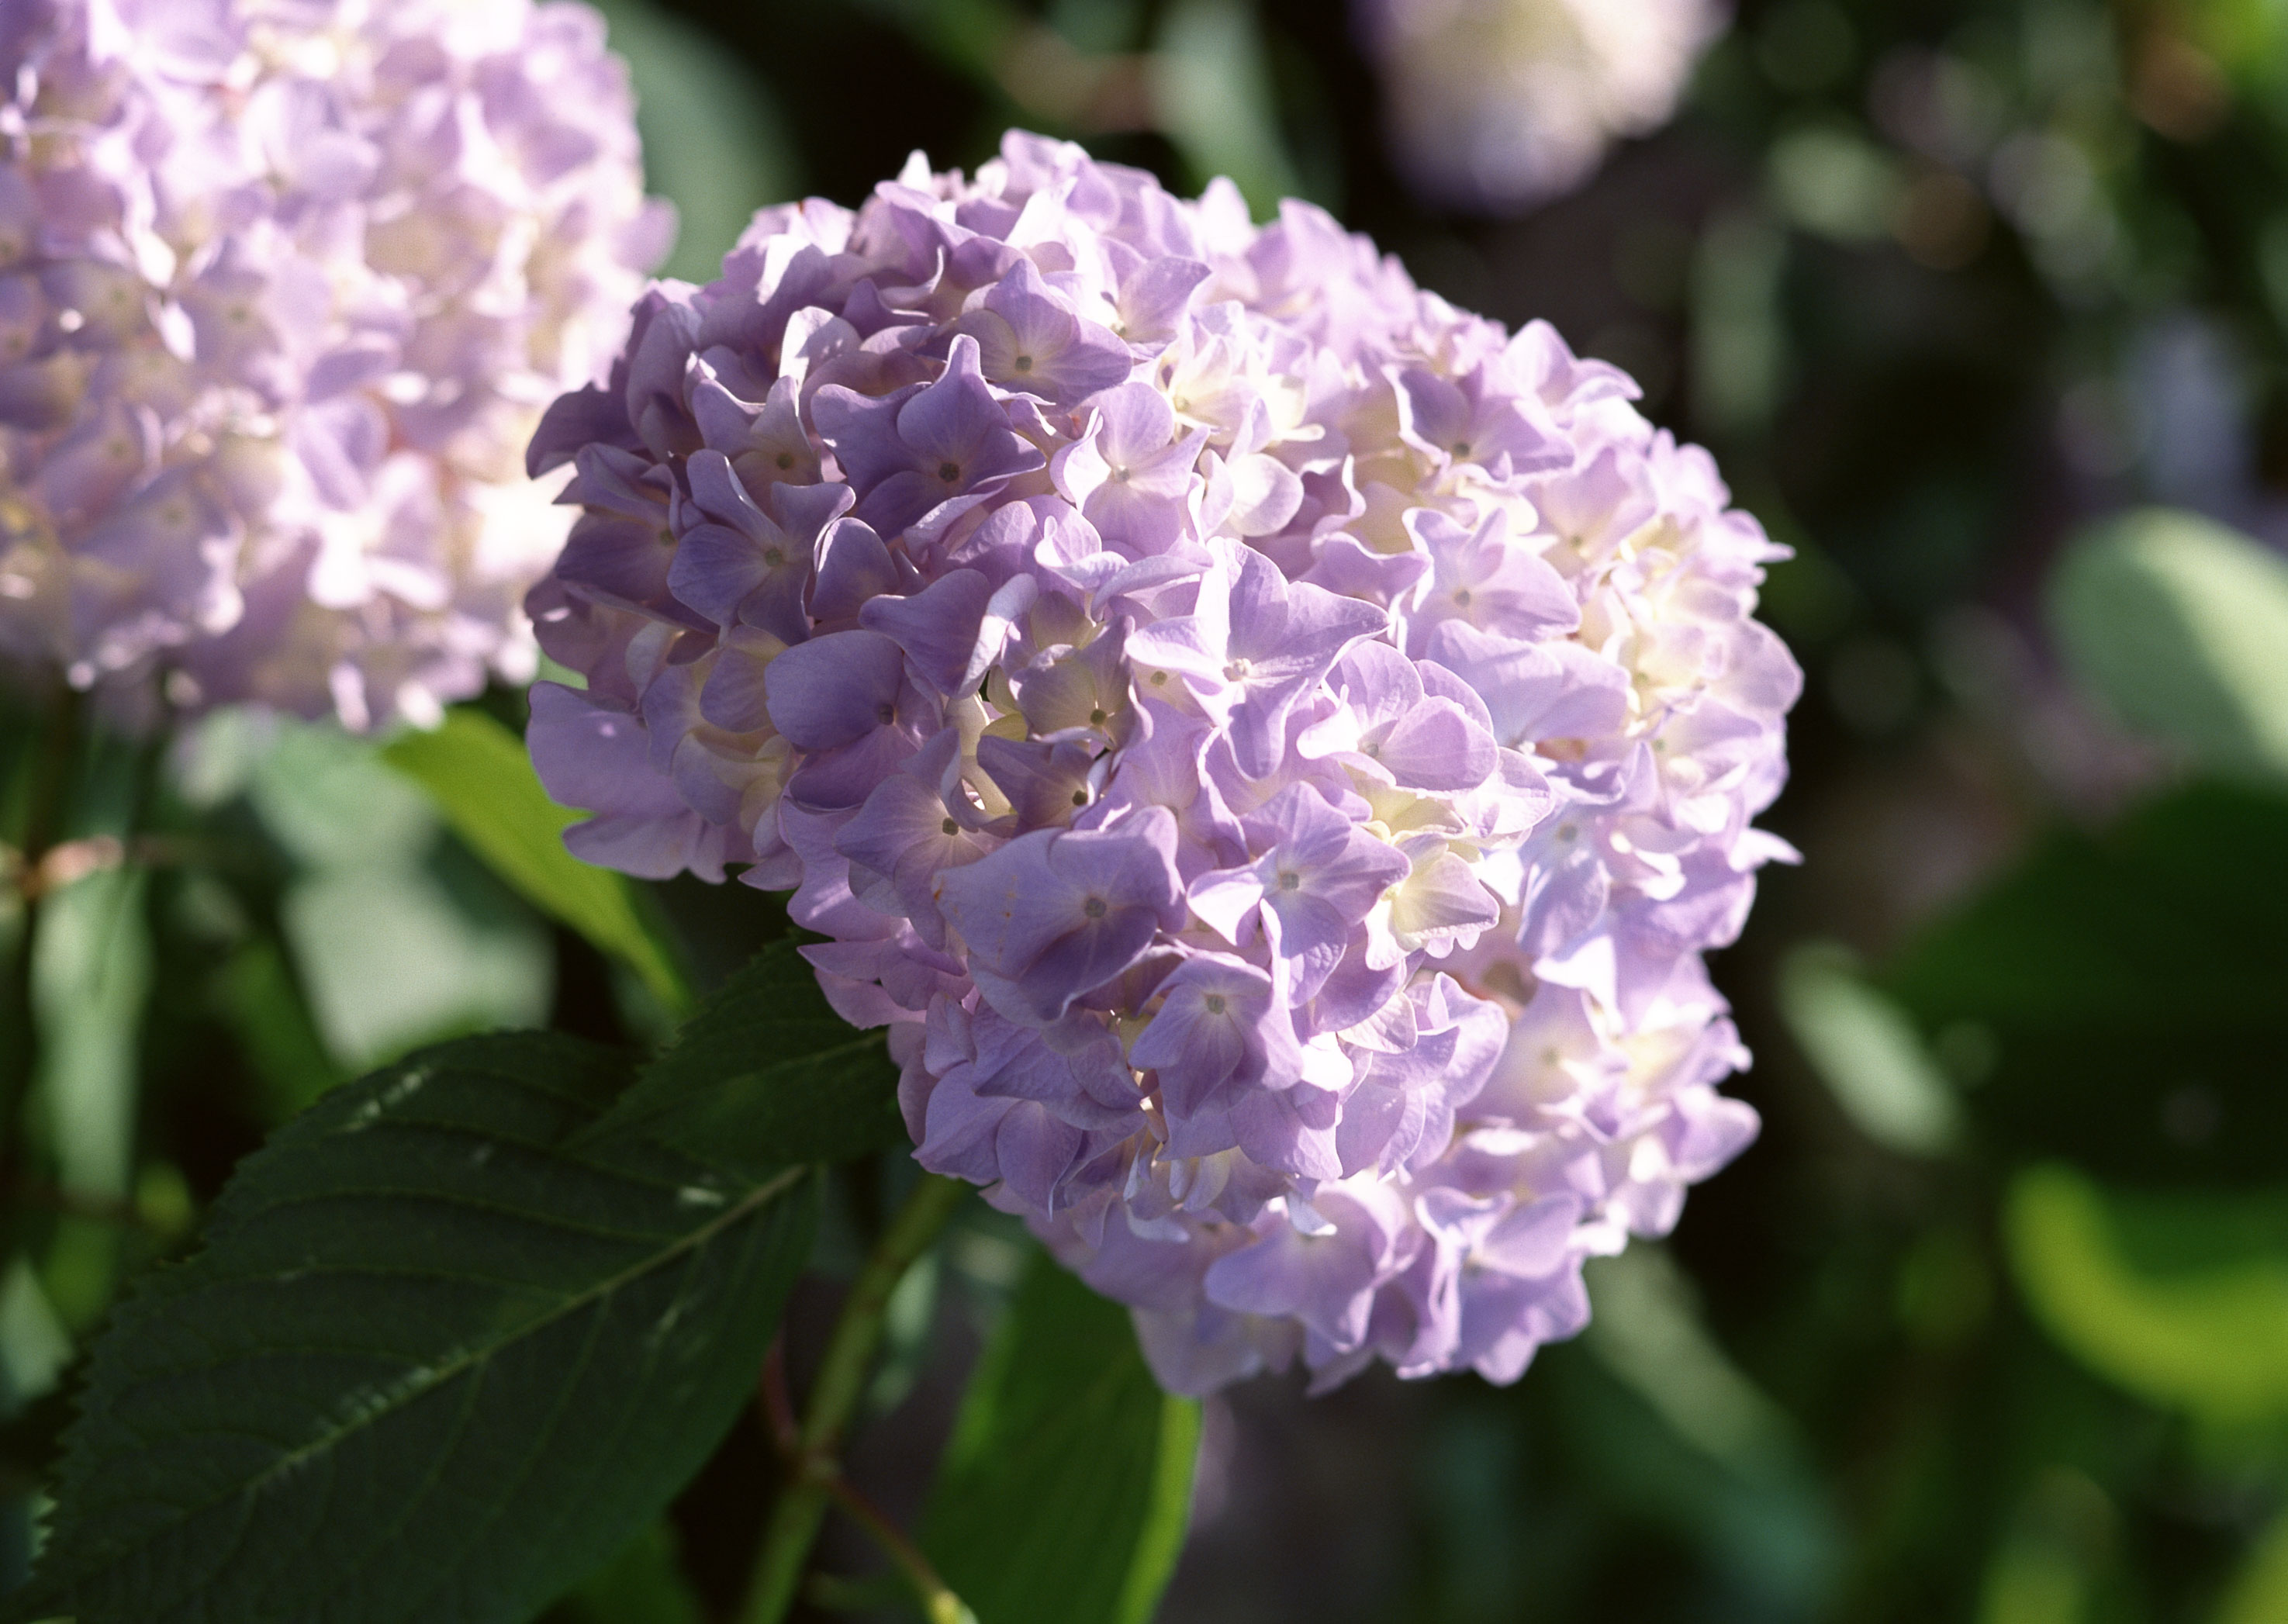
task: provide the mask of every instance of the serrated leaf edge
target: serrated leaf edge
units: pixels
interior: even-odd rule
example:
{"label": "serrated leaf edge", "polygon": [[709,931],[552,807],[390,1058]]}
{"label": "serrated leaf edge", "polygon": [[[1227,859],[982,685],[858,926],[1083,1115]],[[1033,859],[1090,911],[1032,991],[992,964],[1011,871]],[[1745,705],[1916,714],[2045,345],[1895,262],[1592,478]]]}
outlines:
{"label": "serrated leaf edge", "polygon": [[[281,1477],[340,1445],[357,1433],[489,1360],[503,1350],[585,1308],[702,1247],[796,1185],[812,1169],[804,1164],[783,1170],[697,1228],[637,1264],[592,1285],[497,1340],[456,1355],[425,1374],[425,1379],[409,1382],[392,1390],[385,1401],[369,1406],[224,1493],[195,1506],[181,1508],[187,1519],[238,1499],[257,1495]],[[68,1574],[50,1580],[36,1573],[25,1599],[68,1589],[96,1563],[110,1559],[134,1547],[114,1546],[92,1551]],[[41,1624],[48,1624],[52,1615],[40,1614]],[[68,1622],[72,1615],[52,1615]]]}

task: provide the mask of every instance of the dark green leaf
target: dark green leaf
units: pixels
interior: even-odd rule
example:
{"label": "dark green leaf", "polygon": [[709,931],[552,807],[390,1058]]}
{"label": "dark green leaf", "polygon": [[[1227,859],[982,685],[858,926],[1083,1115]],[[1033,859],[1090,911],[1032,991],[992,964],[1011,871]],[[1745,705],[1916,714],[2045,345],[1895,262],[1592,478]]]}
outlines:
{"label": "dark green leaf", "polygon": [[947,1581],[985,1624],[1063,1624],[1080,1620],[1147,1624],[1183,1544],[1198,1437],[1199,1405],[1161,1391],[1143,1361],[1126,1311],[1094,1294],[1043,1253],[1036,1259],[971,1382],[927,1509],[922,1543]]}
{"label": "dark green leaf", "polygon": [[2062,1155],[2103,1176],[2149,1181],[2221,1177],[2271,1181],[2279,1176],[2279,1145],[2288,1135],[2288,797],[2212,784],[2177,791],[2098,835],[2062,831],[1979,899],[1934,928],[1904,955],[1883,983],[1916,1016],[1939,1059],[1979,1085],[1966,1097],[1990,1137],[2010,1155]]}
{"label": "dark green leaf", "polygon": [[672,1525],[663,1521],[651,1526],[629,1543],[611,1563],[586,1580],[551,1612],[544,1624],[703,1624],[704,1612],[677,1564],[677,1541]]}
{"label": "dark green leaf", "polygon": [[627,1084],[631,1066],[616,1053],[560,1035],[517,1034],[443,1044],[333,1093],[242,1166],[217,1207],[202,1254],[153,1278],[120,1307],[98,1348],[56,1486],[57,1510],[33,1589],[10,1617],[73,1613],[84,1624],[511,1624],[524,1618],[656,1517],[743,1406],[817,1217],[814,1193],[795,1169],[759,1185],[641,1139],[583,1136]]}
{"label": "dark green leaf", "polygon": [[896,1099],[897,1073],[889,1061],[881,1033],[854,1030],[830,1007],[793,942],[771,943],[724,985],[680,1030],[672,1044],[593,1131],[599,1135],[639,1133],[706,1157],[712,1163],[760,1176],[796,1161],[840,1161],[906,1142]]}
{"label": "dark green leaf", "polygon": [[561,833],[582,814],[550,802],[520,741],[495,719],[466,706],[449,712],[441,726],[432,732],[406,732],[385,747],[383,757],[424,786],[457,835],[525,899],[629,965],[670,1010],[680,1013],[689,1006],[690,992],[673,957],[649,925],[625,876],[581,862],[564,848]]}

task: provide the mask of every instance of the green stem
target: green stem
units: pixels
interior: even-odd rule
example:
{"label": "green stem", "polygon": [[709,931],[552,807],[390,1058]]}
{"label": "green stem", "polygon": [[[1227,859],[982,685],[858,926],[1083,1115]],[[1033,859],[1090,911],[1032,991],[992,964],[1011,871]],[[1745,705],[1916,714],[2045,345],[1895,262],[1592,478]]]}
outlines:
{"label": "green stem", "polygon": [[926,1251],[970,1188],[961,1180],[926,1173],[870,1256],[846,1297],[814,1385],[796,1442],[798,1449],[769,1520],[743,1612],[740,1624],[780,1624],[792,1603],[840,1470],[836,1459],[842,1434],[862,1394],[881,1336],[889,1299],[904,1273]]}
{"label": "green stem", "polygon": [[44,885],[44,863],[62,831],[72,764],[78,748],[83,701],[78,691],[66,687],[55,702],[30,762],[25,820],[17,853],[20,894],[18,929],[7,979],[4,1018],[12,1034],[0,1032],[0,1182],[13,1182],[18,1154],[17,1133],[36,1067],[33,971],[37,923]]}
{"label": "green stem", "polygon": [[56,698],[35,760],[21,850],[28,868],[34,869],[60,835],[71,764],[77,749],[84,698],[77,690],[67,688]]}

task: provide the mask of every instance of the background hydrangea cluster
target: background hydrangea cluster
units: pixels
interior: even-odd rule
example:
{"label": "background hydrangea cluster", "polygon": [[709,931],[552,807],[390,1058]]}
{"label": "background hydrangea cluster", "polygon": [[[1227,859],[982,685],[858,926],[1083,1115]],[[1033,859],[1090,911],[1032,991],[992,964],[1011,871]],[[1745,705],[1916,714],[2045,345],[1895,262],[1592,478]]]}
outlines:
{"label": "background hydrangea cluster", "polygon": [[854,214],[816,201],[759,216],[711,286],[655,286],[609,383],[559,400],[531,448],[536,474],[571,463],[582,519],[529,607],[544,649],[587,683],[535,688],[530,744],[552,795],[598,814],[568,837],[591,860],[655,878],[687,870],[782,890],[837,1008],[890,1033],[922,1164],[987,1184],[1099,1289],[1132,1305],[1163,1381],[1196,1391],[1299,1357],[1327,1383],[1380,1356],[1408,1374],[1471,1366],[1501,1381],[1586,1319],[1580,1263],[1674,1224],[1684,1192],[1749,1141],[1756,1117],[1715,1088],[1744,1058],[1698,958],[1739,929],[1760,865],[1786,849],[1749,825],[1779,789],[1796,666],[1752,614],[1771,543],[1728,500],[1709,458],[1645,424],[1627,378],[1534,324],[1514,337],[1430,295],[1318,210],[1291,202],[1259,230],[1227,186],[1189,204],[1075,147],[1015,134],[972,181],[914,162]]}
{"label": "background hydrangea cluster", "polygon": [[626,310],[672,234],[666,206],[644,201],[624,66],[605,54],[602,19],[588,8],[507,0],[279,0],[251,5],[210,0],[25,0],[0,25],[0,654],[103,689],[119,713],[250,700],[361,727],[400,716],[433,721],[442,702],[532,668],[517,600],[562,543],[564,520],[521,475],[518,455],[549,399],[598,375],[625,332]]}
{"label": "background hydrangea cluster", "polygon": [[1356,0],[1354,8],[1363,44],[1380,68],[1387,131],[1394,162],[1424,196],[1451,206],[1499,212],[1513,211],[1576,187],[1593,171],[1613,142],[1656,130],[1672,117],[1703,51],[1728,21],[1720,0]]}

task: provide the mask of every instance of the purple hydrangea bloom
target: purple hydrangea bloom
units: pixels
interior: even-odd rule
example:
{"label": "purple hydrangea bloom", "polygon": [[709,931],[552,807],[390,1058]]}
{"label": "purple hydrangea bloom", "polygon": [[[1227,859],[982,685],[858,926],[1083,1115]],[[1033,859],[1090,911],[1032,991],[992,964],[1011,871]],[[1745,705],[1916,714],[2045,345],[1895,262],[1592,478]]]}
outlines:
{"label": "purple hydrangea bloom", "polygon": [[1749,1142],[1755,1115],[1717,1089],[1745,1059],[1700,959],[1738,931],[1760,865],[1786,852],[1750,823],[1779,791],[1796,667],[1752,614],[1772,544],[1729,501],[1710,460],[1646,424],[1621,373],[1574,357],[1545,325],[1512,334],[1417,291],[1399,266],[1300,203],[1259,230],[1227,185],[1190,203],[1075,147],[1016,133],[973,180],[912,165],[854,214],[815,201],[760,215],[711,286],[648,293],[610,382],[560,399],[533,444],[536,469],[569,465],[580,517],[556,573],[529,600],[544,646],[586,684],[536,689],[531,749],[556,797],[598,814],[568,837],[586,856],[645,875],[686,869],[785,890],[827,995],[853,1021],[887,1026],[921,1162],[984,1184],[1098,1289],[1130,1304],[1162,1380],[1193,1391],[1299,1359],[1325,1384],[1380,1358],[1408,1375],[1468,1367],[1503,1381],[1586,1318],[1582,1262],[1675,1224],[1684,1192]]}
{"label": "purple hydrangea bloom", "polygon": [[[528,677],[536,652],[520,599],[563,545],[568,520],[522,471],[520,456],[549,399],[604,373],[627,331],[627,308],[672,234],[666,205],[645,202],[625,70],[605,52],[603,20],[586,6],[514,0],[9,0],[0,47],[0,448],[9,497],[0,507],[0,660],[61,672],[131,723],[222,701],[250,701],[368,727],[401,716],[425,721],[498,672]],[[597,490],[616,471],[623,529],[636,527],[672,493],[599,445]],[[595,565],[637,592],[657,569],[659,527]]]}

